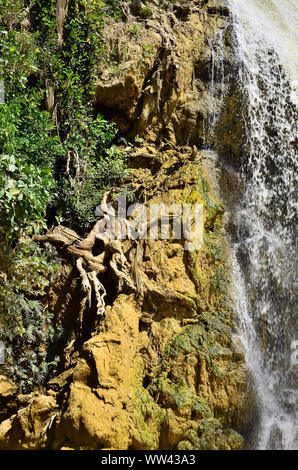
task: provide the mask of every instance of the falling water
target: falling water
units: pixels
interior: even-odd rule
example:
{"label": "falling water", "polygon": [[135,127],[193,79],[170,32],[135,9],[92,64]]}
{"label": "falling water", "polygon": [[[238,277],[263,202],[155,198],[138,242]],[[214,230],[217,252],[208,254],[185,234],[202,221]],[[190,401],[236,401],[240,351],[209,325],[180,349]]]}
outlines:
{"label": "falling water", "polygon": [[214,129],[219,113],[221,105],[222,105],[225,91],[225,84],[224,61],[224,53],[225,49],[224,44],[224,36],[226,29],[224,28],[218,32],[213,39],[212,43],[211,52],[211,79],[210,88],[211,102],[213,106],[212,112],[212,116],[210,121],[210,125],[212,129]]}
{"label": "falling water", "polygon": [[205,143],[205,147],[208,149],[214,145],[215,134],[216,130],[216,124],[219,118],[221,110],[223,105],[229,79],[229,77],[225,75],[225,69],[226,65],[225,60],[225,55],[226,51],[224,38],[229,24],[227,23],[222,26],[212,39],[211,44],[210,72],[209,95],[208,106],[209,104],[209,113],[206,121],[203,125],[203,140]]}
{"label": "falling water", "polygon": [[297,362],[293,350],[297,345],[298,336],[297,295],[297,178],[296,137],[298,90],[297,46],[298,42],[298,10],[295,0],[229,0],[232,13],[239,61],[242,65],[239,79],[242,83],[247,102],[246,127],[248,150],[242,169],[246,189],[235,216],[238,233],[233,248],[233,263],[236,300],[241,322],[241,329],[247,353],[247,363],[252,373],[259,405],[259,421],[253,446],[262,449],[298,449],[298,411]]}

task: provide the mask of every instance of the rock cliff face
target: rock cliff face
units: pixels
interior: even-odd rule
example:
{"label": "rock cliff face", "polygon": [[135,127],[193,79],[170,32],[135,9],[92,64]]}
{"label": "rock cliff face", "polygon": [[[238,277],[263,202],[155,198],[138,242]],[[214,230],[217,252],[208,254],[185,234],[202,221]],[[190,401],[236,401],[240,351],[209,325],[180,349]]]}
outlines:
{"label": "rock cliff face", "polygon": [[[64,235],[54,232],[46,238],[59,246],[64,260],[64,270],[57,275],[49,299],[50,306],[64,326],[73,330],[73,339],[64,354],[62,372],[43,388],[28,395],[18,395],[15,385],[0,377],[0,399],[3,404],[0,428],[0,449],[240,449],[243,445],[242,433],[246,433],[250,423],[252,402],[243,348],[233,334],[236,322],[229,293],[229,253],[224,224],[224,209],[217,180],[219,152],[237,160],[241,147],[241,121],[236,119],[240,93],[234,84],[235,68],[232,47],[232,32],[228,9],[222,2],[208,1],[169,2],[164,9],[157,0],[140,7],[126,6],[126,21],[107,23],[104,30],[105,57],[98,66],[94,108],[115,122],[125,135],[142,137],[142,143],[130,152],[131,174],[123,184],[122,192],[133,188],[140,201],[147,206],[158,203],[202,203],[204,208],[205,244],[199,251],[184,251],[184,242],[176,240],[122,241],[120,251],[103,258],[104,269],[101,273],[94,268],[102,251],[94,239],[80,246],[85,270],[89,276],[95,271],[106,293],[104,317],[99,317],[93,307],[82,315],[79,335],[76,320],[80,314],[83,296],[78,270],[81,266],[73,267],[73,258],[80,252],[70,251]],[[59,40],[63,40],[62,29],[67,13],[66,2],[57,2]],[[120,258],[112,257],[121,251],[122,276],[118,275]],[[203,149],[212,145],[217,152]],[[118,261],[117,270],[110,259]]]}
{"label": "rock cliff face", "polygon": [[[228,91],[223,81],[224,77],[231,76],[233,71],[233,58],[231,52],[231,29],[228,8],[199,1],[170,3],[164,10],[150,3],[146,11],[147,19],[139,21],[139,17],[129,16],[129,21],[106,26],[104,31],[105,45],[104,68],[100,62],[99,67],[100,72],[96,88],[95,104],[112,118],[124,132],[137,134],[154,143],[165,139],[173,144],[191,144],[202,145],[210,136],[210,124],[219,110],[222,95]],[[221,60],[214,54],[221,48]]]}

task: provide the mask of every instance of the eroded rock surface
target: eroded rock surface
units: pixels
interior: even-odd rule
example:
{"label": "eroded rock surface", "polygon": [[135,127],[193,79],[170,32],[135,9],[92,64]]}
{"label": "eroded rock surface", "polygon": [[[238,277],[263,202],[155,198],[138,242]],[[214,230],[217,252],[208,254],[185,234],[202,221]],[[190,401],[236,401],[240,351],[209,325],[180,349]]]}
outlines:
{"label": "eroded rock surface", "polygon": [[[210,239],[199,252],[186,252],[182,243],[176,240],[145,240],[139,265],[144,287],[143,296],[124,285],[120,294],[117,277],[105,287],[116,290],[116,299],[112,305],[107,305],[104,318],[96,320],[91,338],[77,351],[74,343],[66,371],[48,383],[47,391],[19,402],[20,410],[0,425],[0,441],[2,448],[23,448],[128,449],[202,449],[206,448],[237,449],[242,447],[242,438],[234,429],[243,430],[250,420],[250,395],[242,348],[233,337],[231,328],[233,321],[227,286],[228,280],[224,253],[226,249],[222,224],[223,209],[211,190],[209,197],[213,207],[209,207],[199,182],[208,177],[206,172],[210,165],[208,155],[198,151],[194,161],[192,148],[184,148],[180,151],[171,149],[154,153],[155,159],[160,161],[159,171],[141,167],[149,147],[143,147],[132,158],[137,167],[130,176],[129,184],[144,190],[147,203],[188,201],[204,203],[206,236]],[[136,249],[135,243],[125,240],[123,244],[123,252],[128,262]],[[106,273],[99,275],[100,283],[106,284]]]}
{"label": "eroded rock surface", "polygon": [[[39,242],[48,241],[58,247],[65,261],[65,272],[57,275],[49,300],[49,306],[64,326],[72,330],[72,339],[61,355],[61,373],[50,381],[45,388],[26,396],[17,395],[12,383],[0,389],[0,399],[13,405],[0,424],[0,449],[240,449],[243,444],[242,432],[250,425],[253,400],[242,346],[233,335],[235,320],[229,292],[229,254],[223,220],[224,208],[219,199],[215,165],[210,159],[210,152],[203,151],[204,144],[216,143],[216,148],[240,156],[241,125],[232,133],[239,98],[233,98],[232,88],[223,85],[222,76],[233,72],[233,61],[229,13],[224,2],[198,1],[169,3],[163,11],[156,2],[147,2],[147,13],[126,6],[126,21],[107,23],[104,30],[105,58],[98,65],[94,107],[115,122],[123,133],[144,138],[140,147],[129,148],[131,173],[120,189],[133,191],[138,201],[148,208],[153,204],[204,204],[205,244],[199,251],[184,250],[184,240],[124,240],[116,244],[101,240],[100,247],[94,231],[82,238],[66,228],[59,227],[39,238]],[[58,29],[61,37],[67,2],[61,2]],[[219,44],[223,52],[221,62],[214,60],[214,48]],[[224,95],[232,109],[230,113],[223,108]],[[113,192],[107,196],[113,202]]]}
{"label": "eroded rock surface", "polygon": [[125,23],[107,24],[104,30],[105,44],[105,56],[98,64],[99,77],[97,81],[95,103],[98,108],[108,114],[117,124],[122,131],[141,136],[155,142],[165,139],[174,144],[201,144],[212,139],[212,121],[220,109],[222,95],[229,93],[229,81],[228,76],[232,76],[234,58],[232,52],[231,29],[228,10],[223,6],[206,6],[203,1],[169,4],[165,10],[161,9],[150,3],[148,18],[129,16]]}

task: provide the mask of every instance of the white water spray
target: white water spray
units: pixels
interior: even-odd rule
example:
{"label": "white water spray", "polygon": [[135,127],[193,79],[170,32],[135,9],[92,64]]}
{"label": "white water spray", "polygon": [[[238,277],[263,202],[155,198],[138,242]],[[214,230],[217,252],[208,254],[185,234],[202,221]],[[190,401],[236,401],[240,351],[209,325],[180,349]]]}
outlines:
{"label": "white water spray", "polygon": [[246,130],[249,150],[243,169],[246,192],[240,204],[235,223],[239,229],[238,238],[233,247],[233,264],[235,283],[235,294],[247,355],[247,362],[253,374],[260,411],[260,421],[255,447],[262,449],[298,449],[298,405],[297,371],[291,362],[291,344],[298,339],[297,296],[297,197],[298,169],[296,151],[297,127],[298,79],[297,49],[298,41],[298,9],[293,0],[229,0],[233,16],[239,61],[242,65],[240,79],[246,95],[247,107]]}

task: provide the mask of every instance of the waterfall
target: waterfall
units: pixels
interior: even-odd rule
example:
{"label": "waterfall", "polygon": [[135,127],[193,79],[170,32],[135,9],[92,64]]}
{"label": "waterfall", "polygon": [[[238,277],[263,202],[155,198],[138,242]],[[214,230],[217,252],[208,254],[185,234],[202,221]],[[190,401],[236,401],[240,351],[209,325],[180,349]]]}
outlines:
{"label": "waterfall", "polygon": [[252,374],[259,408],[259,418],[253,447],[261,449],[298,449],[298,391],[297,382],[298,372],[296,348],[298,343],[297,288],[297,185],[298,173],[296,152],[297,138],[298,71],[297,63],[298,25],[298,10],[294,0],[229,0],[234,26],[237,54],[241,68],[239,78],[242,84],[247,104],[245,115],[248,152],[243,161],[241,170],[245,191],[234,216],[234,222],[239,230],[232,247],[235,299],[241,324],[240,330],[246,349],[246,360]]}

